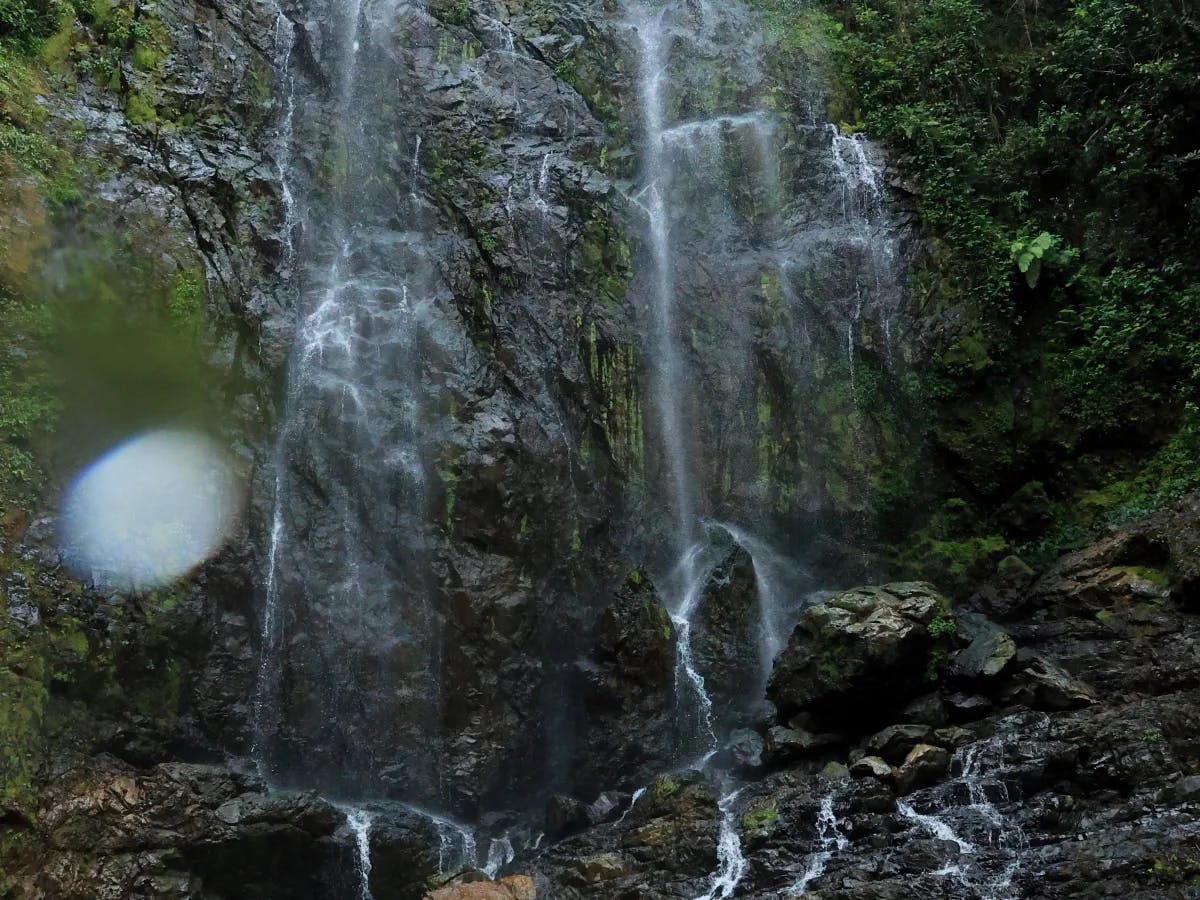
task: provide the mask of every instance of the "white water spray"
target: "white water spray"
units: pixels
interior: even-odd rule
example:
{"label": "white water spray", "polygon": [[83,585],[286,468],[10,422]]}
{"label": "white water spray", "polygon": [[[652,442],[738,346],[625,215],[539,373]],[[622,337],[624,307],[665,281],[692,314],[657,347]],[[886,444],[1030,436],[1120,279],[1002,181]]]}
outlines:
{"label": "white water spray", "polygon": [[742,790],[737,790],[723,797],[719,802],[721,817],[718,844],[718,869],[709,892],[696,900],[714,900],[731,897],[750,867],[742,851],[740,839],[737,828],[738,818],[735,805]]}
{"label": "white water spray", "polygon": [[816,846],[803,874],[788,890],[788,895],[797,896],[805,894],[809,885],[825,873],[828,863],[835,853],[846,849],[850,843],[842,831],[833,806],[833,795],[823,798],[817,820]]}
{"label": "white water spray", "polygon": [[345,812],[347,823],[354,837],[356,856],[356,870],[359,880],[359,900],[372,900],[370,881],[372,866],[370,846],[370,838],[373,821],[372,815],[366,810],[355,808],[345,808]]}
{"label": "white water spray", "polygon": [[487,859],[483,870],[489,878],[495,880],[504,868],[515,859],[515,852],[509,836],[506,834],[499,838],[495,838],[490,841]]}
{"label": "white water spray", "polygon": [[644,796],[648,789],[643,787],[635,791],[627,808],[616,821],[613,825],[619,825],[624,822],[634,809],[642,796]]}

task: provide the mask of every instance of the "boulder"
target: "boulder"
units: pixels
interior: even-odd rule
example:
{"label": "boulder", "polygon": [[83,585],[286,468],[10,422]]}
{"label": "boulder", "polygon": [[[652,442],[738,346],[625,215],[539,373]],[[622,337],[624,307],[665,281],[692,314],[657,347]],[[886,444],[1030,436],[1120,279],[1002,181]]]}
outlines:
{"label": "boulder", "polygon": [[455,860],[442,858],[442,839],[435,821],[400,805],[372,806],[372,822],[369,838],[372,865],[371,872],[372,896],[379,900],[406,900],[422,896],[429,879],[454,864]]}
{"label": "boulder", "polygon": [[647,574],[633,571],[612,602],[594,624],[591,653],[576,666],[582,689],[586,734],[577,744],[575,789],[584,794],[599,793],[619,783],[647,783],[656,773],[669,768],[674,750],[676,637],[675,628]]}
{"label": "boulder", "polygon": [[949,714],[943,699],[938,693],[930,693],[915,699],[904,708],[900,717],[905,721],[930,725],[935,727],[945,725],[949,720]]}
{"label": "boulder", "polygon": [[892,763],[900,763],[916,745],[929,743],[935,731],[927,725],[911,724],[891,726],[876,734],[867,741],[865,748],[867,754],[880,757]]}
{"label": "boulder", "polygon": [[754,770],[762,767],[765,746],[763,737],[755,731],[748,729],[739,729],[732,734],[727,746],[727,750],[735,767],[742,770]]}
{"label": "boulder", "polygon": [[558,794],[552,796],[546,801],[544,825],[547,837],[552,841],[586,829],[593,822],[589,806],[572,797]]}
{"label": "boulder", "polygon": [[582,880],[587,884],[593,885],[619,878],[629,871],[629,864],[622,855],[617,853],[603,853],[581,859],[576,862],[575,868]]}
{"label": "boulder", "polygon": [[1012,689],[1008,692],[1007,699],[1011,702],[1018,702],[1035,709],[1055,711],[1087,707],[1097,702],[1097,695],[1091,687],[1076,679],[1060,666],[1040,654],[1023,652],[1019,658],[1022,668]]}
{"label": "boulder", "polygon": [[936,782],[948,772],[951,760],[950,754],[943,748],[928,744],[918,744],[909,753],[896,772],[896,783],[899,793],[906,794],[915,789]]}
{"label": "boulder", "polygon": [[618,815],[620,810],[628,806],[631,795],[627,793],[618,791],[605,791],[591,804],[587,808],[587,816],[590,825],[599,824],[610,820]]}
{"label": "boulder", "polygon": [[882,758],[875,756],[865,756],[853,763],[849,770],[851,777],[858,779],[872,777],[882,780],[890,780],[893,776],[892,767]]}
{"label": "boulder", "polygon": [[959,636],[970,642],[968,646],[954,654],[951,660],[951,674],[966,679],[974,680],[998,678],[1008,670],[1017,654],[1017,647],[1011,636],[997,625],[978,613],[963,612],[956,615]]}
{"label": "boulder", "polygon": [[527,875],[516,875],[506,877],[495,882],[485,881],[466,883],[455,883],[441,887],[425,895],[425,900],[536,900],[537,894],[533,879]]}
{"label": "boulder", "polygon": [[769,687],[769,696],[784,721],[799,714],[809,715],[811,721],[828,729],[854,732],[872,726],[918,695],[924,686],[935,639],[929,627],[935,618],[949,616],[949,602],[929,584],[901,583],[846,591],[805,611],[775,666]]}
{"label": "boulder", "polygon": [[733,544],[705,583],[695,619],[692,637],[693,652],[699,669],[704,672],[706,687],[714,703],[714,713],[718,721],[725,723],[735,722],[750,705],[761,696],[762,678],[759,649],[759,602],[755,572],[751,556],[742,548]]}
{"label": "boulder", "polygon": [[837,745],[841,741],[837,735],[827,734],[814,734],[801,728],[791,728],[783,726],[774,726],[767,730],[764,749],[764,760],[770,765],[780,765],[823,749]]}
{"label": "boulder", "polygon": [[191,889],[203,883],[205,896],[263,900],[283,896],[335,900],[355,878],[353,842],[343,812],[311,793],[268,793],[258,780],[212,767],[173,763],[142,771],[128,768],[108,759],[105,766],[76,770],[53,782],[45,791],[39,825],[47,843],[48,855],[36,875],[37,892],[17,890],[16,896],[113,898],[133,896],[200,896]]}
{"label": "boulder", "polygon": [[945,701],[953,717],[959,721],[968,721],[980,718],[990,712],[993,706],[993,702],[984,695],[961,692],[946,694]]}

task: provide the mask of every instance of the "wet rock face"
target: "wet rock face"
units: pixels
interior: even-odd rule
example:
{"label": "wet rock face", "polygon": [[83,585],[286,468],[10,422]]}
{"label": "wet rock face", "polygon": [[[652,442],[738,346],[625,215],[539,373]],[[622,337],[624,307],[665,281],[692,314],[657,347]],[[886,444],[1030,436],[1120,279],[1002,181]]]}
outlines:
{"label": "wet rock face", "polygon": [[836,730],[865,729],[918,694],[929,670],[935,639],[929,628],[937,618],[949,616],[949,602],[931,586],[919,584],[895,584],[845,592],[808,609],[801,617],[787,648],[777,661],[767,693],[784,721],[797,717]]}
{"label": "wet rock face", "polygon": [[719,722],[733,724],[761,699],[761,616],[753,563],[749,554],[740,547],[732,550],[727,558],[713,570],[705,587],[693,638],[693,651],[700,670],[704,672],[706,687],[714,700],[714,714]]}
{"label": "wet rock face", "polygon": [[670,763],[675,750],[675,716],[676,636],[674,626],[647,576],[634,572],[609,608],[602,613],[595,626],[593,653],[578,664],[584,700],[582,715],[585,727],[576,764],[578,794],[590,797],[613,785],[643,785]]}
{"label": "wet rock face", "polygon": [[16,873],[18,896],[34,898],[111,898],[148,897],[195,898],[276,898],[281,896],[342,897],[356,883],[353,854],[340,811],[312,795],[265,794],[262,783],[213,768],[172,763],[143,771],[112,764],[106,769],[79,770],[57,781],[44,797],[36,828],[49,853],[38,866]]}
{"label": "wet rock face", "polygon": [[[975,607],[946,612],[935,592],[897,585],[850,592],[849,609],[806,613],[824,624],[833,615],[854,635],[881,608],[891,633],[913,633],[898,610],[916,589],[952,625],[922,626],[930,647],[946,654],[932,681],[925,667],[913,688],[915,699],[873,708],[880,730],[864,739],[857,725],[831,726],[827,735],[779,724],[767,730],[767,774],[751,777],[737,801],[738,831],[749,868],[735,895],[765,899],[807,892],[847,900],[925,896],[940,898],[1190,898],[1200,882],[1194,862],[1200,841],[1200,793],[1191,774],[1200,751],[1194,723],[1200,676],[1200,621],[1188,605],[1188,557],[1178,557],[1154,536],[1191,533],[1200,514],[1190,499],[1172,513],[1136,525],[1054,565],[1040,578],[1026,581],[1023,614],[999,624],[984,614],[994,589],[980,590]],[[610,831],[634,830],[640,803],[625,820],[596,826],[535,856],[525,864],[551,896],[623,898],[633,876]],[[1150,597],[1155,601],[1152,638],[1131,627],[1127,617]],[[779,667],[791,673],[813,637],[801,626]],[[837,690],[879,684],[876,668],[863,664]],[[816,676],[802,681],[814,692],[831,689]],[[902,666],[903,653],[882,658]],[[1012,588],[1004,577],[995,588]]]}
{"label": "wet rock face", "polygon": [[[353,22],[344,5],[315,0],[286,7],[297,38],[290,70],[296,101],[290,173],[297,204],[297,292],[272,325],[304,351],[292,359],[293,406],[284,438],[278,592],[283,625],[271,688],[272,763],[283,777],[302,774],[329,789],[389,795],[444,806],[469,814],[569,782],[575,730],[570,668],[594,619],[627,567],[611,544],[611,524],[622,508],[616,486],[636,442],[615,407],[629,399],[615,378],[632,379],[637,365],[628,346],[632,310],[623,297],[629,251],[621,232],[617,186],[601,162],[610,141],[595,112],[555,69],[569,52],[580,66],[605,50],[604,10],[592,4],[561,6],[372,4]],[[260,493],[274,494],[276,481],[264,472]],[[343,313],[322,316],[324,297]]]}
{"label": "wet rock face", "polygon": [[587,897],[629,897],[660,898],[701,895],[707,888],[708,877],[717,864],[717,810],[715,797],[704,784],[686,777],[660,776],[623,817],[567,839],[542,852],[524,865],[533,875],[539,896],[570,900]]}

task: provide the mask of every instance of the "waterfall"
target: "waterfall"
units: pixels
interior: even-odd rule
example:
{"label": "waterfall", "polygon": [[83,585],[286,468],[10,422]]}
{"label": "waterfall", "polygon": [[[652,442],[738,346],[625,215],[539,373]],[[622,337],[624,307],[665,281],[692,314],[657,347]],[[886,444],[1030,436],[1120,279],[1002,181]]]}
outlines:
{"label": "waterfall", "polygon": [[842,832],[834,807],[834,797],[828,794],[822,801],[817,820],[816,845],[803,874],[788,890],[788,894],[794,896],[803,895],[811,883],[822,876],[830,859],[836,851],[845,850],[849,845],[849,841]]}
{"label": "waterfall", "polygon": [[748,870],[749,864],[743,854],[737,829],[738,821],[735,805],[742,790],[736,790],[720,799],[718,806],[721,816],[718,841],[718,869],[709,892],[697,900],[715,900],[731,897]]}
{"label": "waterfall", "polygon": [[[859,349],[879,332],[888,343],[900,300],[895,249],[884,201],[881,159],[867,140],[826,123],[794,125],[775,113],[763,92],[763,40],[752,12],[742,4],[667,2],[631,4],[622,22],[636,63],[640,166],[631,201],[644,226],[641,266],[635,286],[642,331],[654,459],[648,467],[651,513],[666,531],[658,587],[676,629],[679,740],[683,753],[707,759],[720,741],[714,698],[693,646],[707,581],[720,561],[706,517],[713,516],[754,559],[760,597],[760,675],[764,682],[799,609],[794,601],[781,602],[780,572],[800,569],[769,549],[776,528],[766,515],[764,492],[796,490],[787,484],[802,475],[770,471],[774,445],[805,440],[802,434],[779,437],[771,429],[793,427],[766,406],[766,382],[791,365],[787,390],[800,393],[831,369],[805,353],[781,352],[778,360],[766,360],[760,324],[766,316],[777,322],[780,346],[822,344],[822,351],[843,354],[850,405],[856,414],[862,402]],[[859,415],[845,417],[861,444]],[[798,450],[791,465],[813,466]],[[822,327],[817,339],[809,325],[815,318]],[[714,83],[712,67],[721,65],[723,76]],[[790,146],[786,161],[778,148]]]}
{"label": "waterfall", "polygon": [[[909,803],[898,803],[900,814],[937,839],[957,844],[961,859],[944,866],[933,874],[950,878],[986,900],[1009,900],[1013,895],[1012,883],[1020,869],[1027,840],[1019,823],[1005,811],[1013,802],[1005,776],[1011,768],[1006,761],[1010,723],[1002,722],[994,735],[957,749],[951,766],[955,777],[939,786],[915,793]],[[1045,723],[1033,723],[1034,733]]]}
{"label": "waterfall", "polygon": [[486,862],[483,870],[488,877],[494,880],[499,876],[504,867],[514,860],[516,854],[509,835],[505,834],[501,837],[492,839],[490,843]]}
{"label": "waterfall", "polygon": [[749,555],[754,571],[759,614],[759,668],[764,692],[777,657],[784,647],[801,609],[806,592],[802,586],[808,575],[766,542],[745,529],[731,523],[720,522],[714,524],[729,534],[733,541]]}
{"label": "waterfall", "polygon": [[647,792],[648,788],[642,787],[634,791],[629,805],[626,809],[616,821],[613,825],[619,825],[623,823],[634,809],[641,798]]}
{"label": "waterfall", "polygon": [[[283,438],[276,445],[274,465],[272,521],[269,536],[265,598],[260,634],[260,649],[253,703],[251,758],[260,777],[270,777],[265,747],[269,696],[276,663],[279,637],[277,573],[279,547],[284,525],[281,498],[283,487]],[[281,187],[284,215],[281,231],[283,239],[283,271],[290,275],[295,259],[296,203],[291,180],[292,144],[295,128],[296,80],[290,68],[295,46],[294,25],[276,4],[275,36],[278,82],[283,85],[284,101],[275,152],[276,173]]]}
{"label": "waterfall", "polygon": [[[283,149],[277,154],[287,216],[301,224],[292,268],[296,325],[288,373],[288,387],[275,452],[274,503],[266,556],[260,657],[255,691],[252,757],[259,772],[276,784],[313,788],[338,796],[371,796],[380,770],[401,762],[414,776],[406,788],[416,798],[432,798],[437,792],[437,750],[428,736],[440,702],[436,658],[440,646],[427,583],[429,514],[420,341],[438,283],[427,230],[432,227],[418,188],[420,135],[399,136],[377,112],[405,70],[393,42],[423,13],[398,0],[354,1],[319,19],[327,82],[312,85],[292,69],[288,25],[279,22],[279,80],[287,95],[280,125],[282,146],[295,139],[325,143],[328,165],[313,172]],[[412,171],[396,172],[393,150],[399,141],[415,148]]]}
{"label": "waterfall", "polygon": [[475,832],[466,826],[448,817],[414,806],[405,806],[409,811],[430,821],[435,827],[439,841],[438,873],[447,874],[463,868],[475,868],[478,864],[478,848]]}
{"label": "waterfall", "polygon": [[690,716],[685,714],[683,723],[691,732],[682,736],[686,750],[698,749],[704,758],[698,767],[702,768],[717,750],[717,738],[713,713],[713,704],[703,676],[698,670],[692,648],[692,621],[702,599],[704,587],[713,565],[712,561],[706,559],[708,545],[698,542],[688,550],[680,561],[673,579],[674,593],[678,600],[669,613],[676,630],[676,695],[681,698],[691,695],[695,705]]}
{"label": "waterfall", "polygon": [[371,814],[366,810],[355,808],[345,808],[345,812],[348,825],[354,837],[356,856],[356,870],[359,880],[359,900],[372,900],[370,885],[370,877],[372,867],[370,849],[370,835],[373,822]]}
{"label": "waterfall", "polygon": [[[712,576],[728,557],[728,538],[748,552],[753,566],[758,608],[757,679],[764,687],[806,593],[797,588],[807,578],[801,566],[771,548],[772,524],[764,513],[773,478],[800,477],[770,472],[772,427],[790,427],[763,410],[768,361],[758,323],[769,315],[795,343],[811,347],[810,321],[823,325],[820,338],[831,351],[846,356],[851,403],[857,411],[861,394],[856,356],[868,324],[893,316],[900,292],[893,290],[893,248],[879,237],[887,223],[879,163],[867,141],[825,125],[790,134],[764,95],[756,108],[753,100],[764,82],[761,35],[747,6],[671,1],[631,4],[623,21],[636,64],[641,165],[631,203],[645,225],[637,291],[655,457],[650,466],[649,499],[665,533],[666,556],[657,585],[676,632],[677,739],[687,764],[704,770],[718,752],[723,727],[709,683],[696,647],[697,626]],[[721,799],[720,866],[709,897],[731,896],[745,871],[733,808],[736,791]],[[780,353],[781,366],[806,366],[791,379],[802,389],[829,368],[805,354]],[[778,148],[786,143],[802,146],[803,163],[789,161],[786,173]],[[713,82],[713,66],[721,66],[723,77]]]}
{"label": "waterfall", "polygon": [[644,126],[642,160],[646,214],[648,218],[653,287],[649,304],[650,344],[654,354],[653,400],[659,419],[664,461],[670,483],[669,500],[674,513],[676,545],[686,554],[698,527],[695,519],[694,476],[688,454],[682,398],[683,363],[676,335],[676,297],[672,257],[671,224],[668,196],[674,174],[668,150],[665,124],[670,43],[663,20],[671,7],[656,12],[642,7],[631,21],[639,43],[639,92]]}

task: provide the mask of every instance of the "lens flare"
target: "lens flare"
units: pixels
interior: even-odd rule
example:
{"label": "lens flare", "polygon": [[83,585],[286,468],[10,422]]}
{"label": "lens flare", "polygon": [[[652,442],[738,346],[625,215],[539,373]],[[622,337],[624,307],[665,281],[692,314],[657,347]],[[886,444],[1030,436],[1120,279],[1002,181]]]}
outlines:
{"label": "lens flare", "polygon": [[155,430],[133,438],[106,453],[81,473],[68,491],[61,511],[59,532],[65,558],[73,571],[102,587],[130,591],[149,590],[175,581],[209,558],[221,547],[235,520],[240,490],[226,454],[210,438],[195,432],[179,430]]}

